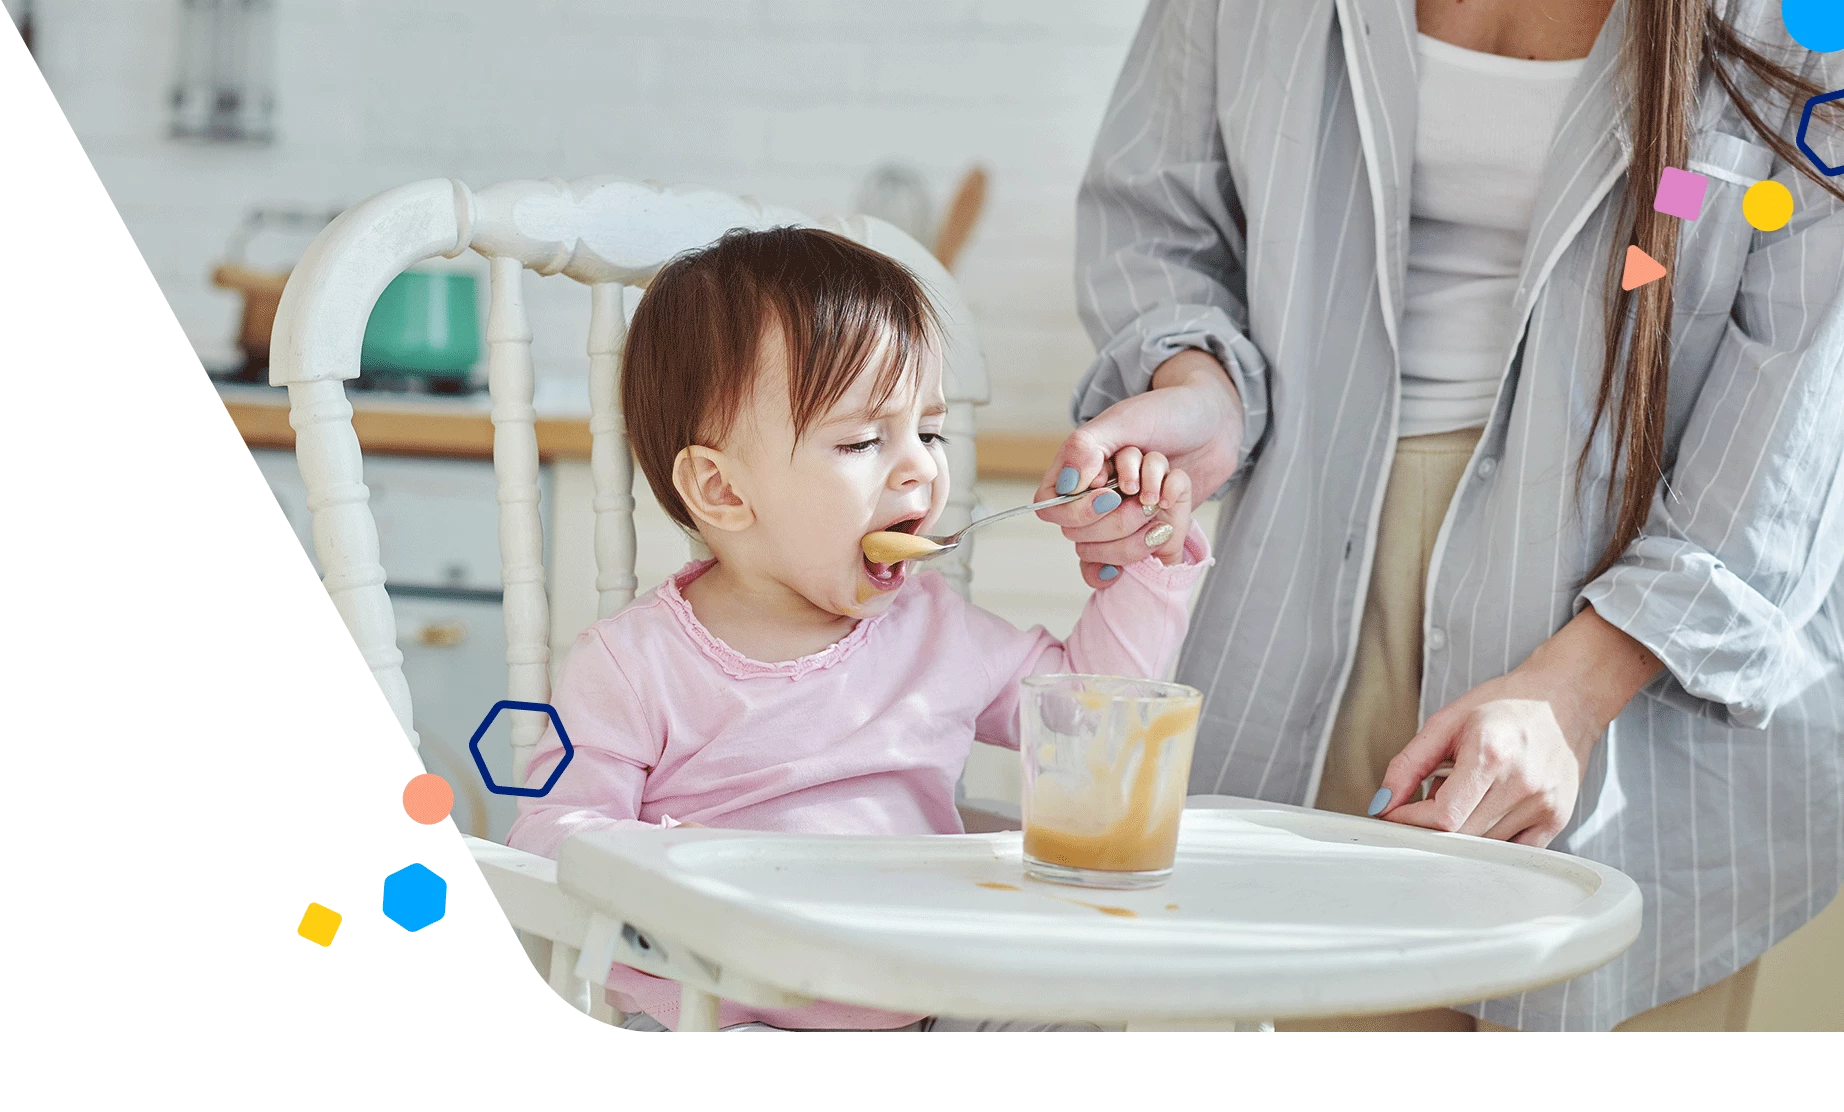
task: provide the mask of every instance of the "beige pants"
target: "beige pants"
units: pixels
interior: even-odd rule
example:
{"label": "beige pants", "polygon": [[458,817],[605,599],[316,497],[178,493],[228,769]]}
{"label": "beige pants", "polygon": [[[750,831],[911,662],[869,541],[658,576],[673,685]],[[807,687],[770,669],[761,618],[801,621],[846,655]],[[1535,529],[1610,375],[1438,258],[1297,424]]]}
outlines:
{"label": "beige pants", "polygon": [[[1316,806],[1326,810],[1364,816],[1389,763],[1418,730],[1425,578],[1437,534],[1481,430],[1473,429],[1400,439],[1382,508],[1372,575],[1360,628],[1353,669],[1332,734]],[[1731,976],[1692,995],[1632,1017],[1615,1028],[1624,1031],[1734,1031],[1746,1028],[1759,963],[1752,963]],[[1410,1013],[1276,1024],[1280,1029],[1412,1031],[1443,1030],[1509,1030],[1445,1007]]]}

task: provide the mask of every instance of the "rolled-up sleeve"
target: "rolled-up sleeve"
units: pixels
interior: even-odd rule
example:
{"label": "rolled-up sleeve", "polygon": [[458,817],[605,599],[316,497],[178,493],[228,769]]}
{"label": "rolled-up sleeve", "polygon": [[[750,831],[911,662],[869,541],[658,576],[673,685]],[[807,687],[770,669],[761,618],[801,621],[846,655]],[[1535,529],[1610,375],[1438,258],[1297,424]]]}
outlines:
{"label": "rolled-up sleeve", "polygon": [[1695,402],[1674,465],[1654,497],[1647,524],[1616,566],[1583,587],[1578,599],[1657,654],[1670,674],[1665,697],[1675,700],[1686,694],[1733,726],[1765,728],[1774,713],[1839,665],[1839,648],[1817,632],[1812,620],[1834,590],[1844,557],[1844,338],[1844,206],[1788,166],[1775,175],[1798,198],[1794,222],[1781,232],[1757,235],[1716,360]]}
{"label": "rolled-up sleeve", "polygon": [[1207,351],[1221,363],[1241,396],[1245,419],[1238,468],[1255,452],[1268,423],[1267,363],[1246,334],[1245,245],[1239,206],[1217,122],[1217,0],[1152,0],[1117,83],[1078,195],[1076,288],[1079,311],[1099,355],[1076,389],[1071,412],[1076,423],[1087,421],[1115,402],[1148,390],[1154,370],[1170,356],[1190,347]]}

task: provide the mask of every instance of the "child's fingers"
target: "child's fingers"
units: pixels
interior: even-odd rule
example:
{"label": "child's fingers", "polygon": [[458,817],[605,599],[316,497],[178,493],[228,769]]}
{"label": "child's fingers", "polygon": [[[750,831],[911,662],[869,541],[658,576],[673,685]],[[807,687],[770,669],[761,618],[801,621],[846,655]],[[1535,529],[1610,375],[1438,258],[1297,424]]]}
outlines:
{"label": "child's fingers", "polygon": [[1124,498],[1140,493],[1143,488],[1142,474],[1143,462],[1144,455],[1139,448],[1130,446],[1122,449],[1114,455],[1115,473],[1119,480],[1119,490]]}
{"label": "child's fingers", "polygon": [[[1190,531],[1192,515],[1190,479],[1183,470],[1175,470],[1164,476],[1161,485],[1155,519],[1157,523],[1149,528],[1146,538],[1154,554],[1169,565],[1182,559],[1185,543]],[[1154,531],[1168,526],[1170,532],[1163,534]]]}
{"label": "child's fingers", "polygon": [[1162,486],[1170,469],[1168,460],[1162,453],[1152,452],[1145,454],[1138,467],[1138,484],[1137,488],[1143,516],[1150,518],[1162,503]]}
{"label": "child's fingers", "polygon": [[1160,503],[1163,508],[1174,508],[1182,502],[1187,515],[1192,511],[1194,499],[1193,487],[1188,474],[1181,470],[1172,470],[1163,485]]}

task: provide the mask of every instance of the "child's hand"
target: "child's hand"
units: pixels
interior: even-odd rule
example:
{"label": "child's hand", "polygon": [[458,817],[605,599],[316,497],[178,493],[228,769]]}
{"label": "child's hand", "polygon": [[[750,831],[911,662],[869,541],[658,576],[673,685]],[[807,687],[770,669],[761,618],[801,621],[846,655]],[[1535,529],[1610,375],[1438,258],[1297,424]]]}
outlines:
{"label": "child's hand", "polygon": [[1123,518],[1122,527],[1136,523],[1142,526],[1125,539],[1130,548],[1123,558],[1131,558],[1134,544],[1140,547],[1140,555],[1149,550],[1169,566],[1182,560],[1184,543],[1189,531],[1192,511],[1191,484],[1185,471],[1171,469],[1166,456],[1157,452],[1142,453],[1138,448],[1126,447],[1113,457],[1114,469],[1125,504],[1117,511]]}
{"label": "child's hand", "polygon": [[[1129,447],[1118,451],[1109,462],[1119,481],[1119,493],[1109,489],[1072,503],[1040,512],[1039,516],[1063,527],[1066,536],[1078,532],[1083,538],[1077,545],[1084,581],[1096,589],[1118,581],[1121,568],[1155,554],[1168,565],[1180,562],[1191,522],[1192,506],[1191,482],[1185,471],[1172,469],[1165,455]],[[1074,468],[1065,468],[1060,476],[1053,467],[1036,494],[1040,500],[1056,495],[1059,478],[1075,482]],[[1096,487],[1102,484],[1105,466],[1092,481]]]}

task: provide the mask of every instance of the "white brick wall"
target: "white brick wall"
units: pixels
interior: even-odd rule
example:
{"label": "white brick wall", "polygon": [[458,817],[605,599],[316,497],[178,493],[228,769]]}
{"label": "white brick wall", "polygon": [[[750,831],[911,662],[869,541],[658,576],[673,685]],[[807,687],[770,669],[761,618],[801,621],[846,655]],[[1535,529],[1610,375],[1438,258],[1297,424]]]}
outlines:
{"label": "white brick wall", "polygon": [[[386,0],[278,0],[278,143],[261,149],[193,146],[165,139],[178,0],[37,0],[38,54],[46,77],[194,344],[208,362],[231,359],[238,300],[206,280],[246,208],[260,204],[343,205],[419,177],[454,176],[480,187],[505,178],[613,174],[730,189],[819,214],[847,209],[866,170],[883,159],[907,160],[926,176],[940,206],[968,164],[981,161],[994,175],[987,210],[959,269],[994,372],[995,401],[983,416],[987,429],[1057,431],[1066,426],[1066,397],[1092,352],[1073,312],[1070,272],[1075,184],[1144,0]],[[573,282],[528,276],[541,374],[580,375],[587,308]],[[254,261],[284,261],[301,241],[275,236],[258,243]]]}

